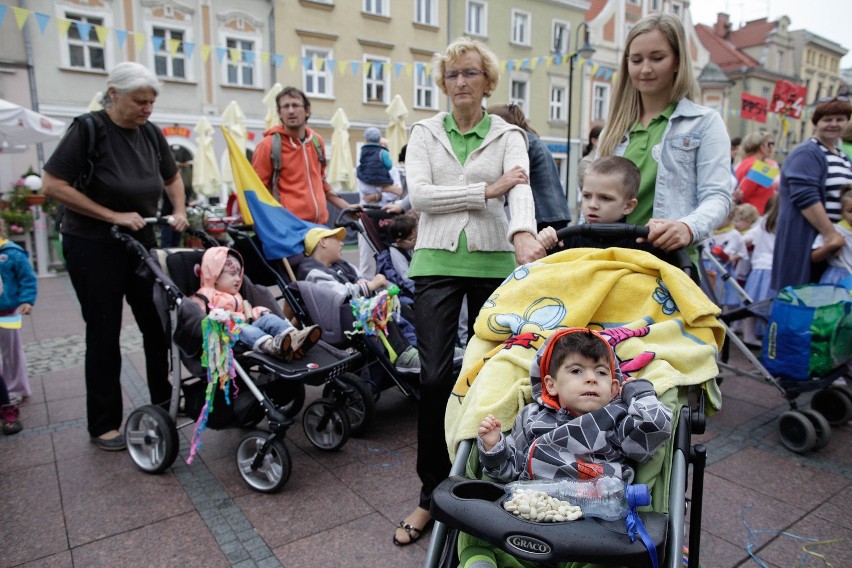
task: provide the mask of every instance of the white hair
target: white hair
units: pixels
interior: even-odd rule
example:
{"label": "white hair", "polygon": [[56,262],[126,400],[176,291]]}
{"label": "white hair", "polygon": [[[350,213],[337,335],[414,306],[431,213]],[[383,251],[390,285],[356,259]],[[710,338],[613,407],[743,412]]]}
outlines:
{"label": "white hair", "polygon": [[161,84],[154,73],[146,67],[138,63],[132,62],[124,62],[115,66],[107,78],[107,88],[100,102],[104,108],[108,108],[112,105],[112,101],[109,96],[109,89],[112,88],[120,94],[124,94],[144,88],[149,88],[154,90],[155,94],[159,94]]}

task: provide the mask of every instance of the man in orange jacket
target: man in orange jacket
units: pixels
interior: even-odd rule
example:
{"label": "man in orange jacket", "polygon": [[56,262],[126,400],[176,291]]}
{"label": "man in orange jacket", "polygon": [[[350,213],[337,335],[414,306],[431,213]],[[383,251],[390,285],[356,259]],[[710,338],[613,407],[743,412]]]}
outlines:
{"label": "man in orange jacket", "polygon": [[[325,152],[323,139],[306,125],[310,114],[310,102],[302,91],[294,87],[287,87],[278,94],[276,100],[280,122],[264,132],[264,137],[255,149],[252,164],[264,184],[287,210],[303,220],[321,224],[328,223],[327,201],[341,210],[353,206],[332,190],[325,178]],[[273,159],[272,154],[280,140],[280,163]]]}

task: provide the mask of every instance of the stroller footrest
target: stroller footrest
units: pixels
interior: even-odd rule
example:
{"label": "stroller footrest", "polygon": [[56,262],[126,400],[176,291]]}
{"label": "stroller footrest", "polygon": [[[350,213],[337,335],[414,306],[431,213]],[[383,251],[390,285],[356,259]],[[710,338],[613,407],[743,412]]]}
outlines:
{"label": "stroller footrest", "polygon": [[[650,555],[640,539],[632,543],[627,533],[623,521],[606,521],[591,518],[559,523],[532,522],[518,517],[504,510],[502,505],[507,496],[502,485],[487,481],[473,480],[453,475],[438,485],[433,494],[430,512],[435,520],[484,540],[521,559],[536,562],[552,562],[573,561],[637,567],[652,566]],[[639,514],[663,564],[667,533],[667,515],[651,512]]]}

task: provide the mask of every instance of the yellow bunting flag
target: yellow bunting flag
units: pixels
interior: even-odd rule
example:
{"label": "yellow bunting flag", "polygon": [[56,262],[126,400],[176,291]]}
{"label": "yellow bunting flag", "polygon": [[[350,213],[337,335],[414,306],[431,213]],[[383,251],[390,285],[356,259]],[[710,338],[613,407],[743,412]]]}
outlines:
{"label": "yellow bunting flag", "polygon": [[98,41],[101,45],[105,45],[109,35],[109,28],[101,25],[95,25],[94,27]]}
{"label": "yellow bunting flag", "polygon": [[169,53],[174,56],[177,53],[181,43],[181,40],[177,39],[169,39],[168,44],[169,49]]}
{"label": "yellow bunting flag", "polygon": [[59,18],[56,19],[56,24],[59,31],[60,35],[63,39],[66,38],[71,24],[70,20]]}

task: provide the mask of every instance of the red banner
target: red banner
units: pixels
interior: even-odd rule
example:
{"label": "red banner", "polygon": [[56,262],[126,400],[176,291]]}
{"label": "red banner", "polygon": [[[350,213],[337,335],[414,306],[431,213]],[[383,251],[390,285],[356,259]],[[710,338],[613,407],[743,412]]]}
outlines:
{"label": "red banner", "polygon": [[782,114],[788,117],[797,119],[801,118],[802,113],[807,95],[807,87],[803,85],[799,85],[788,81],[780,80],[776,82],[769,111]]}
{"label": "red banner", "polygon": [[767,109],[768,103],[767,99],[746,93],[742,93],[741,116],[743,119],[752,120],[762,123],[766,123],[767,119]]}

